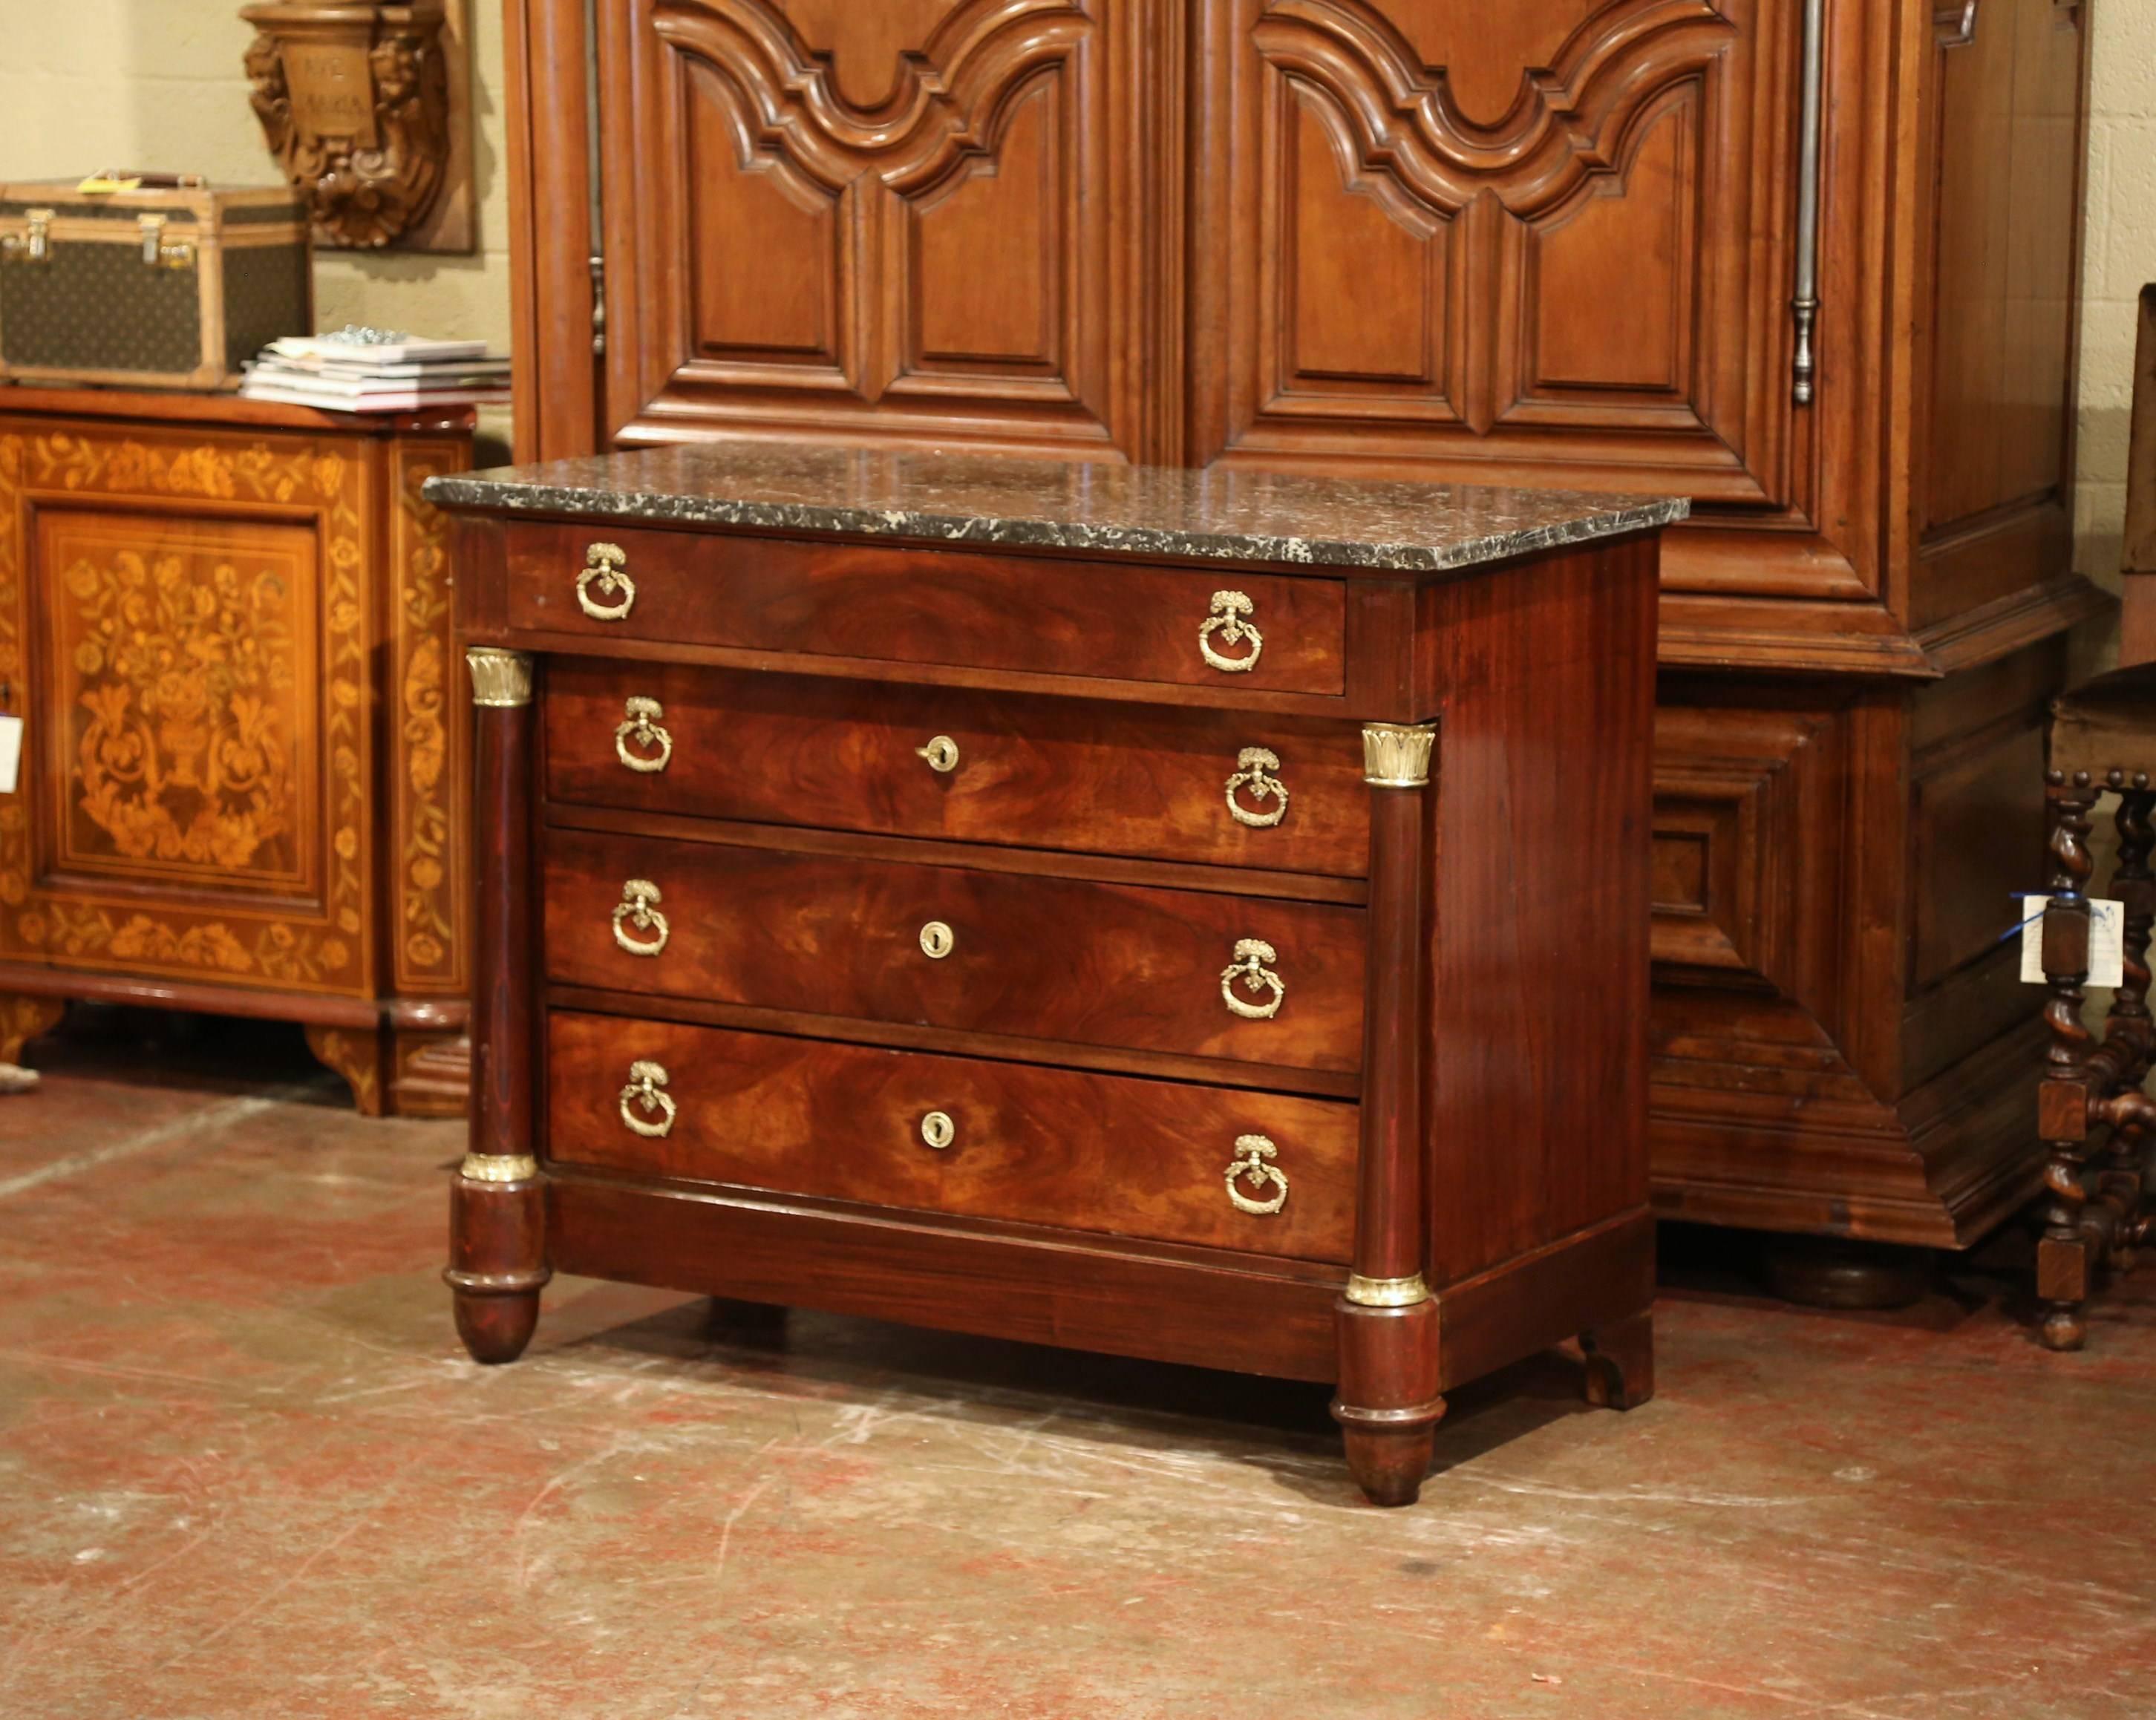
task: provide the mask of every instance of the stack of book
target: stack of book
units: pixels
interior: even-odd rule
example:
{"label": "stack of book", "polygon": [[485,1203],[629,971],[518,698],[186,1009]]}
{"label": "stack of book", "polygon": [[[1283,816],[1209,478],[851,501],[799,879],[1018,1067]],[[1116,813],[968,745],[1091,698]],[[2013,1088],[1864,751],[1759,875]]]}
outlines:
{"label": "stack of book", "polygon": [[327,335],[277,339],[246,367],[239,391],[242,397],[351,413],[407,412],[439,405],[506,403],[511,397],[508,358],[487,357],[485,341],[423,339],[390,331],[349,327]]}

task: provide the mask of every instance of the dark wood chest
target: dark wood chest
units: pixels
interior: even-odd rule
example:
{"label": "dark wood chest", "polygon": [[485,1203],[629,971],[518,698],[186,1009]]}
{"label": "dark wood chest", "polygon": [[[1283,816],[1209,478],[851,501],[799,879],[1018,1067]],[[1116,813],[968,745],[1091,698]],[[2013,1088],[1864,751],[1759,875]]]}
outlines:
{"label": "dark wood chest", "polygon": [[463,514],[464,606],[478,723],[479,937],[473,1146],[454,1187],[451,1279],[465,1343],[485,1361],[521,1352],[550,1270],[1338,1384],[1351,1465],[1374,1499],[1413,1498],[1446,1389],[1541,1347],[1590,1332],[1594,1390],[1624,1403],[1650,1390],[1652,1243],[1645,1152],[1648,827],[1656,547],[1672,505],[784,447],[670,450],[439,483],[431,493]]}

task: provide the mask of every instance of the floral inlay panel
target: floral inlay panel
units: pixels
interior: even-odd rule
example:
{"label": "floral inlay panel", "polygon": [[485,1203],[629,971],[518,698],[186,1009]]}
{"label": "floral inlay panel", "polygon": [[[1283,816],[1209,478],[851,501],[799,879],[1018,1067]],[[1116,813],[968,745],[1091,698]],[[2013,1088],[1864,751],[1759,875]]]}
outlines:
{"label": "floral inlay panel", "polygon": [[[370,473],[363,444],[255,433],[94,428],[59,430],[28,419],[0,434],[0,679],[53,678],[24,703],[55,714],[27,740],[28,792],[0,798],[0,955],[194,980],[365,995],[373,986],[368,890],[372,843],[366,564]],[[247,892],[217,905],[222,887]]]}
{"label": "floral inlay panel", "polygon": [[315,721],[300,701],[311,685],[315,623],[311,533],[296,526],[250,527],[244,534],[162,526],[153,547],[134,522],[99,515],[59,516],[47,531],[44,565],[59,575],[46,601],[52,676],[70,725],[64,739],[71,778],[52,784],[67,800],[59,860],[67,869],[203,874],[203,882],[246,887],[304,883],[298,850],[311,823],[319,769]]}

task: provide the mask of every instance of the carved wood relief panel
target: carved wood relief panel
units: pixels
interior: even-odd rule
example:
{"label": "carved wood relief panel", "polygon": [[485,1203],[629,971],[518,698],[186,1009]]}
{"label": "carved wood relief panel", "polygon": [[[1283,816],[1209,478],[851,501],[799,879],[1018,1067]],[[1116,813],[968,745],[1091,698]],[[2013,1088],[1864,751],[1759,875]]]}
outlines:
{"label": "carved wood relief panel", "polygon": [[1794,8],[1785,0],[1533,0],[1496,8],[1466,0],[1213,0],[1206,52],[1219,126],[1207,131],[1199,237],[1217,236],[1225,267],[1193,283],[1217,362],[1203,362],[1199,458],[1391,460],[1394,464],[1530,461],[1537,480],[1671,489],[1734,504],[1780,504],[1788,495],[1787,316],[1789,152],[1759,146],[1785,119]]}
{"label": "carved wood relief panel", "polygon": [[894,0],[870,9],[822,0],[637,0],[603,19],[599,124],[608,203],[608,418],[620,440],[675,438],[711,429],[873,435],[919,432],[1050,451],[1137,455],[1144,441],[1148,300],[1142,274],[1162,162],[1149,158],[1136,70],[1142,44],[1137,0]]}

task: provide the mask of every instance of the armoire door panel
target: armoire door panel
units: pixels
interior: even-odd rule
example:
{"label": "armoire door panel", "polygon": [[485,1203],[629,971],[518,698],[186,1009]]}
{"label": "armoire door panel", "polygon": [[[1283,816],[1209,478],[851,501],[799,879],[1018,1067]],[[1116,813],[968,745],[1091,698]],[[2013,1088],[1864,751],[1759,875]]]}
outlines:
{"label": "armoire door panel", "polygon": [[[1645,119],[1617,173],[1588,182],[1559,210],[1517,228],[1519,341],[1511,351],[1516,369],[1500,390],[1511,402],[1501,416],[1507,422],[1530,421],[1537,405],[1556,405],[1591,422],[1620,404],[1676,419],[1681,428],[1704,428],[1686,396],[1691,366],[1691,329],[1697,319],[1697,102],[1687,88]],[[1563,421],[1552,413],[1540,421]]]}
{"label": "armoire door panel", "polygon": [[1794,111],[1794,0],[1207,0],[1203,74],[1222,123],[1204,129],[1195,254],[1224,260],[1193,277],[1204,337],[1193,455],[1338,469],[1354,461],[1430,475],[1683,491],[1702,500],[1779,511],[1799,501],[1790,469],[1789,316],[1793,151],[1780,142]]}
{"label": "armoire door panel", "polygon": [[1028,451],[1141,456],[1147,390],[1170,385],[1145,362],[1149,300],[1143,275],[1165,172],[1146,132],[1139,74],[1161,9],[1140,0],[924,0],[841,5],[832,0],[632,0],[601,11],[598,116],[607,227],[608,429],[616,441],[665,440],[712,433],[982,442]]}
{"label": "armoire door panel", "polygon": [[1314,86],[1282,80],[1275,88],[1281,150],[1279,220],[1284,231],[1277,294],[1261,308],[1262,341],[1281,356],[1267,408],[1279,413],[1366,413],[1373,397],[1394,411],[1423,418],[1455,419],[1448,392],[1452,222],[1403,191],[1392,177],[1363,173],[1351,122],[1336,101]]}
{"label": "armoire door panel", "polygon": [[[691,350],[696,357],[734,367],[731,373],[747,383],[757,366],[779,366],[822,371],[831,382],[846,382],[851,372],[839,244],[841,194],[818,183],[785,157],[758,155],[736,99],[711,67],[693,64],[688,69],[685,153],[696,194],[690,202]],[[753,270],[738,266],[744,257],[757,259]]]}

